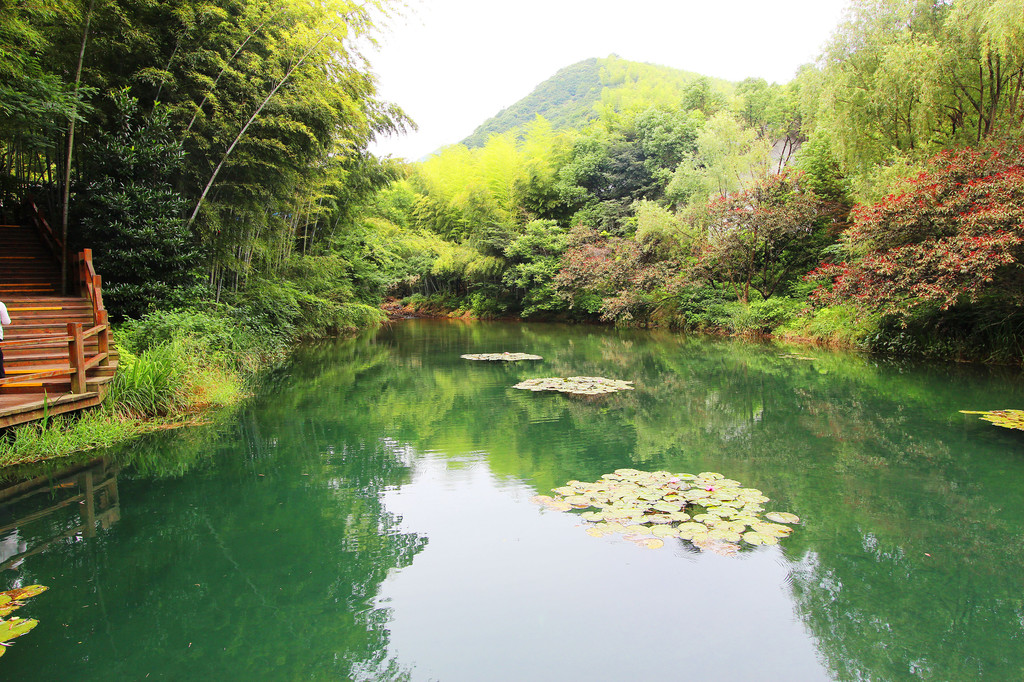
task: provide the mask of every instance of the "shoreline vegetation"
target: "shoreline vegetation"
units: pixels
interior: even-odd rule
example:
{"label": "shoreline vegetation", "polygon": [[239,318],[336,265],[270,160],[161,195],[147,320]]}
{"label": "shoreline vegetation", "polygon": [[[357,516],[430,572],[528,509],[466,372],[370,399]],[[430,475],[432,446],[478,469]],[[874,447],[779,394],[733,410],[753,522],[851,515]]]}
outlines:
{"label": "shoreline vegetation", "polygon": [[[275,337],[238,321],[237,312],[185,310],[155,312],[137,320],[128,320],[115,331],[122,364],[106,401],[99,407],[79,414],[59,416],[7,429],[0,437],[0,478],[8,479],[22,466],[48,462],[58,463],[92,451],[125,443],[152,432],[219,423],[251,396],[262,376],[285,360],[291,346],[302,341],[295,337]],[[439,301],[389,299],[381,305],[382,316],[367,316],[368,324],[335,328],[331,334],[307,335],[306,340],[343,337],[374,325],[410,319],[485,320],[466,307],[447,308]],[[852,335],[824,337],[798,334],[790,327],[767,332],[759,328],[714,328],[685,332],[841,350],[870,351]],[[543,321],[611,325],[606,322],[553,319]],[[524,322],[529,320],[507,317],[503,321]]]}
{"label": "shoreline vegetation", "polygon": [[115,330],[121,365],[103,405],[81,413],[57,416],[5,429],[0,436],[0,471],[6,473],[10,467],[60,458],[122,443],[155,431],[214,423],[251,394],[260,376],[286,358],[288,341],[261,333],[221,311],[178,310],[153,313],[138,320],[128,320]]}

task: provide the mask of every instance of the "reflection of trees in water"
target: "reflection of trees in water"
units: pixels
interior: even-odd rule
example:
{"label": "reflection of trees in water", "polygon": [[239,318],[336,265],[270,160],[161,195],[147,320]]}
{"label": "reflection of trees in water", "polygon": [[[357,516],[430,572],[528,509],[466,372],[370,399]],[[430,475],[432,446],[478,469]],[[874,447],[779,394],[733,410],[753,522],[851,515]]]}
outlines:
{"label": "reflection of trees in water", "polygon": [[[278,671],[287,678],[393,680],[408,677],[394,660],[387,660],[387,614],[373,608],[373,600],[389,570],[407,566],[427,542],[414,534],[398,532],[398,520],[381,506],[381,491],[407,481],[408,469],[387,442],[353,440],[336,424],[294,414],[252,412],[241,416],[238,437],[221,439],[218,454],[223,467],[197,471],[185,479],[122,485],[123,520],[91,541],[62,543],[24,563],[23,578],[51,585],[50,597],[33,613],[44,624],[56,624],[36,643],[47,656],[25,649],[25,655],[5,656],[5,672],[27,679],[62,679],[72,670],[76,679],[141,678],[150,671],[171,679],[264,679]],[[173,440],[168,440],[164,457],[174,459]]]}
{"label": "reflection of trees in water", "polygon": [[[486,452],[493,473],[531,482],[541,493],[570,479],[590,480],[621,466],[678,471],[716,470],[767,492],[774,508],[796,512],[806,523],[782,544],[787,556],[798,557],[792,587],[798,610],[838,679],[888,679],[917,675],[936,679],[1011,678],[1024,666],[1024,653],[1011,645],[1022,635],[1018,572],[1024,503],[1013,487],[1024,475],[1018,435],[965,421],[957,409],[989,406],[996,386],[1008,400],[1023,392],[967,367],[942,368],[942,373],[824,353],[811,362],[784,358],[776,347],[584,327],[416,322],[348,341],[306,348],[269,380],[254,406],[233,422],[233,436],[215,440],[225,426],[154,436],[128,450],[146,474],[130,473],[121,480],[194,471],[187,481],[133,482],[122,522],[90,542],[65,544],[24,563],[27,579],[57,576],[53,585],[89,608],[59,612],[52,597],[32,613],[48,624],[43,605],[62,623],[50,666],[85,666],[99,676],[100,661],[123,660],[122,673],[158,662],[182,677],[197,673],[236,677],[270,669],[295,670],[295,676],[395,680],[402,675],[395,662],[378,658],[387,650],[386,614],[369,606],[388,570],[409,564],[424,540],[396,532],[397,521],[381,507],[379,492],[409,480],[406,445],[413,451]],[[585,374],[636,381],[637,390],[593,400],[527,393],[509,388],[522,378]],[[536,352],[546,360],[528,364],[472,363],[458,358],[463,352]],[[84,587],[60,576],[66,566],[93,577]],[[90,638],[90,662],[72,661],[82,635]],[[134,528],[152,518],[162,530]],[[117,642],[139,642],[125,652]],[[215,454],[220,467],[203,466]],[[10,651],[4,665],[21,660]]]}
{"label": "reflection of trees in water", "polygon": [[[989,405],[994,385],[1006,396],[1024,397],[994,370],[965,367],[919,368],[821,352],[812,362],[786,358],[778,347],[600,329],[535,326],[404,324],[356,354],[363,370],[355,373],[326,360],[313,392],[333,387],[325,400],[309,398],[305,388],[293,387],[285,413],[310,405],[326,419],[351,419],[350,432],[366,442],[385,434],[418,449],[443,450],[455,455],[484,450],[494,473],[528,480],[542,492],[569,479],[591,480],[619,466],[679,471],[718,470],[772,496],[772,507],[797,512],[807,523],[782,545],[789,556],[806,556],[795,571],[794,594],[801,614],[840,680],[904,678],[915,665],[928,678],[972,677],[972,670],[997,676],[1024,666],[1024,654],[1009,645],[1022,634],[1019,592],[1013,580],[1022,557],[1012,538],[1021,536],[1024,506],[1011,485],[1024,474],[1024,465],[1006,449],[1008,438],[973,425],[960,432],[958,408]],[[524,377],[598,375],[636,381],[637,391],[592,400],[523,393],[506,389]],[[508,351],[540,353],[544,362],[470,367],[460,353]]]}

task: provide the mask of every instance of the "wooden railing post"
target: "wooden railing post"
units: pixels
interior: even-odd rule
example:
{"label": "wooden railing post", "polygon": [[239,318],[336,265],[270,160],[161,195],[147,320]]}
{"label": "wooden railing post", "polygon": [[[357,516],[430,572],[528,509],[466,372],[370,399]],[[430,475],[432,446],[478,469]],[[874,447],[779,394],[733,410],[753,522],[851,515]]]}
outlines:
{"label": "wooden railing post", "polygon": [[97,274],[93,279],[93,306],[96,311],[104,310],[104,307],[102,297],[102,276]]}
{"label": "wooden railing post", "polygon": [[67,332],[69,337],[68,348],[69,365],[71,370],[71,393],[76,394],[86,393],[86,380],[84,350],[84,342],[81,323],[69,322],[67,326]]}
{"label": "wooden railing post", "polygon": [[103,310],[97,311],[95,320],[97,325],[105,325],[98,335],[98,352],[103,358],[98,365],[105,367],[110,365],[109,350],[110,326],[109,328],[107,311]]}
{"label": "wooden railing post", "polygon": [[86,248],[82,250],[82,257],[79,270],[79,285],[81,289],[80,293],[85,294],[91,281],[89,273],[92,263],[92,253],[91,248]]}

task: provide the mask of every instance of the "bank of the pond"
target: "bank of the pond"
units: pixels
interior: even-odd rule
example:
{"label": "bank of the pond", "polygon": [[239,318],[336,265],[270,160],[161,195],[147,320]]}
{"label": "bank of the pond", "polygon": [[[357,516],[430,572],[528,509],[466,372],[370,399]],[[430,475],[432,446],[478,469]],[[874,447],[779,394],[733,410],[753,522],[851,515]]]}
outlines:
{"label": "bank of the pond", "polygon": [[78,453],[123,443],[150,432],[199,424],[222,418],[243,402],[257,377],[219,363],[210,364],[180,344],[148,351],[137,357],[122,350],[122,369],[116,378],[107,401],[90,411],[57,416],[9,428],[0,438],[0,467],[8,467],[67,457]]}
{"label": "bank of the pond", "polygon": [[[744,303],[733,301],[720,307],[695,309],[689,316],[664,312],[636,319],[608,321],[584,312],[563,311],[545,316],[521,318],[514,314],[495,314],[475,309],[470,299],[448,294],[437,294],[427,297],[415,295],[400,299],[390,299],[381,307],[391,320],[422,318],[612,325],[623,328],[661,329],[679,333],[778,341],[791,344],[835,350],[865,352],[878,356],[946,362],[1009,365],[1024,365],[1024,339],[1021,319],[1009,313],[998,319],[966,306],[901,322],[895,318],[870,314],[851,305],[839,305],[811,308],[806,300],[782,297]],[[987,320],[983,325],[976,322],[981,318]]]}
{"label": "bank of the pond", "polygon": [[[282,327],[260,329],[226,310],[180,310],[155,311],[138,320],[128,320],[114,331],[121,363],[104,404],[92,410],[47,418],[7,429],[0,434],[0,469],[68,457],[75,454],[122,443],[154,431],[197,425],[226,418],[250,396],[264,374],[281,363],[298,343],[311,337]],[[323,329],[322,337],[349,335],[359,330],[356,325]],[[365,326],[380,320],[368,317]]]}

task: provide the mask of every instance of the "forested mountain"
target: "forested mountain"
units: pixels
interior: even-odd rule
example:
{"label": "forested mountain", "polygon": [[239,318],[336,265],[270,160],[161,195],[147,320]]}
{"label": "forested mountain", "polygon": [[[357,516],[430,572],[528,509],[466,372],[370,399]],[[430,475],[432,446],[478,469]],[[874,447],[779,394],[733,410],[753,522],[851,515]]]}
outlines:
{"label": "forested mountain", "polygon": [[486,121],[460,143],[470,148],[482,147],[492,135],[520,129],[540,115],[556,130],[580,128],[600,115],[599,106],[605,97],[618,102],[633,103],[641,95],[652,99],[651,104],[664,100],[682,97],[695,82],[702,81],[724,97],[735,90],[734,84],[718,79],[704,79],[698,74],[662,66],[625,60],[615,55],[603,59],[593,58],[581,61],[559,70],[555,75],[537,86],[530,94]]}
{"label": "forested mountain", "polygon": [[1024,130],[1024,5],[1018,0],[854,0],[816,63],[803,66],[789,84],[750,78],[734,85],[614,56],[572,65],[460,143],[409,167],[408,176],[380,193],[375,222],[417,255],[395,270],[391,292],[423,304],[481,315],[599,319],[614,323],[746,333],[772,332],[890,351],[1024,361]]}

